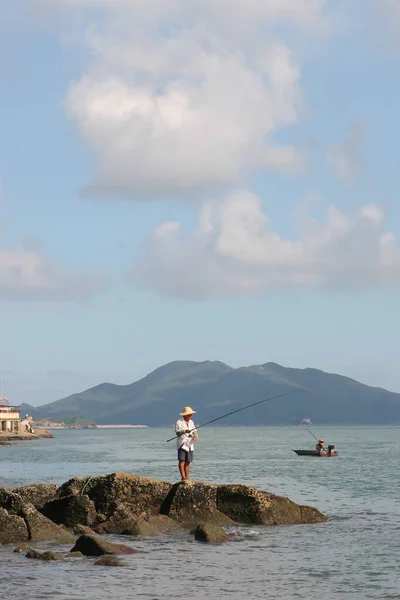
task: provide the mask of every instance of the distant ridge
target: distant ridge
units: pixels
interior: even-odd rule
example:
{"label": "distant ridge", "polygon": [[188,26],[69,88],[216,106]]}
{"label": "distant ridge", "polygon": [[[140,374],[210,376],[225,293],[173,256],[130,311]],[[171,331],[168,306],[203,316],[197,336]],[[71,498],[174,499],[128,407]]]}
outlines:
{"label": "distant ridge", "polygon": [[304,388],[307,393],[294,394],[240,413],[222,421],[222,425],[284,425],[292,423],[294,417],[310,416],[314,424],[400,424],[400,395],[380,388],[367,386],[351,378],[312,368],[301,369],[284,367],[273,362],[234,369],[220,361],[175,361],[159,367],[145,377],[128,385],[117,385],[110,383],[103,383],[84,391],[36,408],[23,404],[20,410],[31,413],[35,419],[48,418],[61,420],[67,417],[78,416],[96,420],[97,424],[119,424],[144,423],[150,426],[172,425],[183,405],[189,404],[196,408],[198,420],[203,422],[240,407],[273,395]]}

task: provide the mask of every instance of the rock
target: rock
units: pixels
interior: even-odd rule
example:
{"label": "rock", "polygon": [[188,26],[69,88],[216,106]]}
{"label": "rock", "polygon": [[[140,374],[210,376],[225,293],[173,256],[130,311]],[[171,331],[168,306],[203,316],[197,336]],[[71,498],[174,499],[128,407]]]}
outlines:
{"label": "rock", "polygon": [[140,519],[128,525],[122,533],[125,535],[140,536],[154,536],[167,533],[180,531],[182,529],[180,525],[166,515],[158,515],[149,518],[148,520]]}
{"label": "rock", "polygon": [[72,550],[67,556],[67,558],[84,558],[84,556],[81,552],[77,551],[72,552]]}
{"label": "rock", "polygon": [[[91,537],[91,530],[82,528],[92,526],[96,533],[124,533],[130,535],[154,535],[176,530],[177,524],[191,527],[200,523],[215,524],[223,526],[242,523],[272,525],[283,524],[318,523],[326,521],[326,517],[313,507],[300,506],[288,499],[244,485],[219,485],[197,481],[174,484],[136,476],[115,473],[110,475],[85,478],[79,477],[70,480],[57,489],[56,498],[46,502],[39,513],[34,506],[23,499],[32,497],[37,506],[54,492],[54,487],[49,489],[42,485],[19,488],[13,492],[0,487],[0,508],[6,511],[1,513],[2,523],[0,543],[42,540],[66,541],[66,533],[57,524],[72,527],[80,526],[76,533]],[[14,530],[18,531],[12,538],[11,534]],[[18,527],[10,525],[12,520]],[[13,519],[9,517],[16,517],[24,521]]]}
{"label": "rock", "polygon": [[225,531],[220,525],[213,523],[205,523],[197,526],[194,532],[195,539],[198,541],[210,543],[224,543],[230,541],[229,537]]}
{"label": "rock", "polygon": [[71,552],[79,551],[86,556],[118,555],[119,554],[133,554],[137,551],[128,546],[121,544],[115,544],[107,541],[97,536],[91,535],[83,535],[78,538],[74,547],[72,548]]}
{"label": "rock", "polygon": [[58,488],[57,484],[36,484],[13,489],[12,492],[19,495],[22,498],[23,502],[27,502],[34,505],[36,509],[41,509],[44,505],[54,499],[56,495]]}
{"label": "rock", "polygon": [[[145,535],[153,528],[146,525],[158,514],[167,516],[184,526],[191,526],[206,522],[227,526],[242,523],[271,525],[280,524],[317,523],[327,520],[316,508],[300,506],[288,499],[244,485],[219,485],[196,481],[191,481],[172,485],[166,482],[129,475],[115,473],[110,475],[87,478],[78,477],[68,481],[59,488],[56,496],[60,499],[70,498],[64,502],[72,502],[71,496],[79,504],[82,491],[94,504],[97,514],[93,523],[96,533],[121,533],[126,532],[132,535]],[[88,525],[88,519],[79,524]]]}
{"label": "rock", "polygon": [[29,541],[57,541],[61,543],[68,543],[75,539],[64,530],[45,517],[31,504],[23,501],[21,496],[5,489],[0,487],[0,544],[15,543]]}
{"label": "rock", "polygon": [[131,520],[122,524],[117,524],[112,518],[96,526],[93,530],[95,534],[122,534],[122,531],[131,524]]}
{"label": "rock", "polygon": [[89,482],[91,478],[85,478],[80,476],[71,479],[66,482],[59,487],[57,491],[57,498],[61,498],[72,495],[76,495],[81,494],[85,484]]}
{"label": "rock", "polygon": [[14,550],[15,553],[26,552],[27,552],[32,549],[31,548],[28,544],[24,543],[17,546]]}
{"label": "rock", "polygon": [[27,551],[26,557],[30,559],[34,559],[48,561],[58,561],[62,560],[63,557],[59,554],[55,552],[50,551],[46,551],[42,553],[39,552],[31,548]]}
{"label": "rock", "polygon": [[79,524],[75,526],[73,531],[75,535],[92,535],[95,533],[94,532],[90,527],[83,525]]}
{"label": "rock", "polygon": [[35,428],[35,433],[34,435],[39,438],[46,438],[50,439],[54,438],[54,437],[51,431],[49,430],[39,428]]}
{"label": "rock", "polygon": [[180,483],[171,487],[170,491],[161,508],[161,512],[182,524],[188,526],[202,522],[212,522],[221,525],[235,525],[234,521],[228,516],[218,509],[217,504],[217,485],[202,482],[193,481],[182,484]]}
{"label": "rock", "polygon": [[23,542],[29,540],[28,530],[24,519],[18,516],[9,513],[4,508],[0,508],[0,544],[7,544]]}
{"label": "rock", "polygon": [[[301,523],[306,524],[320,523],[328,521],[327,517],[324,515],[317,509],[313,507],[305,505],[299,505],[301,513]],[[290,502],[292,502],[289,499],[285,499]]]}
{"label": "rock", "polygon": [[98,560],[94,563],[96,567],[97,566],[107,566],[120,567],[124,567],[125,565],[121,560],[114,556],[104,556]]}
{"label": "rock", "polygon": [[35,509],[33,505],[26,503],[23,506],[19,513],[19,514],[25,521],[28,531],[29,537],[28,539],[32,541],[56,541],[60,543],[70,543],[75,539],[62,528],[55,524]]}
{"label": "rock", "polygon": [[23,432],[21,431],[17,433],[13,433],[7,432],[0,433],[0,437],[1,441],[21,441],[36,440],[40,438],[54,438],[50,430],[36,429],[35,427],[35,433]]}
{"label": "rock", "polygon": [[162,534],[174,531],[178,531],[182,529],[180,525],[166,515],[155,515],[147,516],[146,512],[142,512],[138,517],[134,514],[123,504],[118,504],[112,518],[103,523],[101,523],[95,527],[95,533],[102,534],[106,533],[113,534],[151,536]]}
{"label": "rock", "polygon": [[92,525],[96,517],[96,510],[94,504],[87,495],[70,495],[62,498],[56,499],[49,502],[44,505],[41,511],[43,515],[50,519],[55,523],[64,525],[71,528],[78,524],[88,526]]}
{"label": "rock", "polygon": [[40,559],[42,555],[41,554],[41,553],[36,550],[32,548],[29,548],[26,554],[26,557],[30,559]]}
{"label": "rock", "polygon": [[161,506],[171,488],[171,484],[158,480],[131,475],[115,473],[110,475],[87,478],[78,477],[68,481],[59,488],[57,495],[60,499],[66,496],[80,494],[82,490],[94,503],[97,512],[106,515],[107,519],[112,518],[118,505],[124,505],[131,517],[139,517],[144,511],[148,516],[160,513]]}
{"label": "rock", "polygon": [[59,553],[51,551],[45,551],[44,553],[43,551],[41,558],[42,560],[51,561],[58,561],[63,559],[63,558]]}
{"label": "rock", "polygon": [[17,515],[20,510],[21,510],[23,503],[22,497],[3,487],[0,487],[0,508],[3,508],[9,512],[10,514]]}
{"label": "rock", "polygon": [[217,508],[222,512],[238,522],[243,523],[271,525],[308,523],[317,523],[327,521],[326,517],[317,510],[311,507],[304,507],[296,504],[287,498],[281,497],[267,492],[261,491],[249,486],[232,484],[234,485],[219,485],[217,491]]}
{"label": "rock", "polygon": [[96,519],[95,520],[95,524],[97,525],[105,522],[107,519],[106,515],[105,515],[101,513],[97,513]]}
{"label": "rock", "polygon": [[[104,533],[117,534],[122,534],[124,530],[137,520],[137,516],[128,507],[121,503],[116,503],[111,518],[99,523],[95,528],[95,532],[100,534]],[[145,513],[141,513],[140,517],[146,514]]]}

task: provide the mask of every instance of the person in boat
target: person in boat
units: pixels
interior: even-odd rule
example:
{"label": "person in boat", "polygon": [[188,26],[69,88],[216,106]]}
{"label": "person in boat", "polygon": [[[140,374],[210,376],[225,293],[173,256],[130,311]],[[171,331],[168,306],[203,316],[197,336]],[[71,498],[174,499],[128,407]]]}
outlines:
{"label": "person in boat", "polygon": [[189,480],[190,466],[193,460],[194,444],[198,439],[198,434],[193,421],[192,417],[196,412],[189,406],[185,406],[180,415],[181,419],[176,422],[175,428],[175,432],[177,436],[178,464],[181,480],[185,481]]}
{"label": "person in boat", "polygon": [[319,439],[317,444],[316,445],[316,449],[321,455],[321,453],[326,452],[324,444],[324,440],[323,439]]}

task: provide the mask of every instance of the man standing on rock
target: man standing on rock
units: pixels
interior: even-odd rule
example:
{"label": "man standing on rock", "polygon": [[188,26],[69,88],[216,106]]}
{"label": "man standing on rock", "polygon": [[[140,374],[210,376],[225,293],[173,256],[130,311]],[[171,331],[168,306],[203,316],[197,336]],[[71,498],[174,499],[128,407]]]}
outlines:
{"label": "man standing on rock", "polygon": [[191,417],[196,413],[190,406],[186,406],[180,414],[181,418],[176,423],[175,430],[177,437],[177,442],[179,469],[181,476],[181,480],[185,481],[189,480],[190,465],[193,460],[194,444],[198,439],[197,431]]}

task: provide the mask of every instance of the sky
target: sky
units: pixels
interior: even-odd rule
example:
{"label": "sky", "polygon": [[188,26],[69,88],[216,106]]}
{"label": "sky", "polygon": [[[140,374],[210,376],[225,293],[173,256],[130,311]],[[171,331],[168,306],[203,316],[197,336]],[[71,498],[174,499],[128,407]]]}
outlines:
{"label": "sky", "polygon": [[396,0],[197,0],[15,0],[2,9],[0,25],[0,371],[3,393],[13,403],[44,404],[106,381],[127,385],[172,360],[220,360],[234,367],[273,362],[292,367],[312,367],[353,377],[364,383],[400,392],[398,353],[400,334],[400,204],[399,200],[400,4]]}

